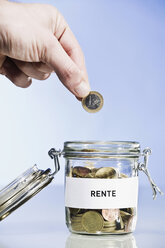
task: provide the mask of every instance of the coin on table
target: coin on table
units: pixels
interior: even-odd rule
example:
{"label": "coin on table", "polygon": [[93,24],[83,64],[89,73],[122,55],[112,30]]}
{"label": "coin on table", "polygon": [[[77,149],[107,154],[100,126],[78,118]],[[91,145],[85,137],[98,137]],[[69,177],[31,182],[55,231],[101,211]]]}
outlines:
{"label": "coin on table", "polygon": [[87,211],[87,212],[83,214],[82,219],[82,225],[86,232],[91,233],[96,233],[97,231],[101,231],[104,225],[104,220],[103,218],[98,212],[94,211]]}
{"label": "coin on table", "polygon": [[90,113],[94,113],[99,111],[103,106],[104,101],[102,95],[99,93],[95,91],[91,91],[87,96],[82,99],[82,105],[85,110]]}

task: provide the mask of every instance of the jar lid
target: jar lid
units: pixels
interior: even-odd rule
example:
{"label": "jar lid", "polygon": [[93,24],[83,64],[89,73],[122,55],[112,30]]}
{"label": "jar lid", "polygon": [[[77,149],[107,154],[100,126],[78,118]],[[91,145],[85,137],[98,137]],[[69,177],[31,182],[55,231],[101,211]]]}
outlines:
{"label": "jar lid", "polygon": [[90,157],[94,158],[94,157],[98,158],[121,157],[138,157],[141,155],[140,150],[140,146],[139,142],[131,141],[109,141],[105,142],[101,141],[68,141],[64,143],[64,148],[62,154],[63,152],[64,157],[70,157],[68,158],[75,157],[79,157],[83,158]]}
{"label": "jar lid", "polygon": [[8,185],[0,191],[0,221],[2,220],[6,217],[12,212],[35,195],[36,194],[51,182],[54,177],[54,172],[52,175],[51,170],[52,169],[42,170],[38,169],[36,165],[33,166],[33,167],[27,170],[18,177]]}

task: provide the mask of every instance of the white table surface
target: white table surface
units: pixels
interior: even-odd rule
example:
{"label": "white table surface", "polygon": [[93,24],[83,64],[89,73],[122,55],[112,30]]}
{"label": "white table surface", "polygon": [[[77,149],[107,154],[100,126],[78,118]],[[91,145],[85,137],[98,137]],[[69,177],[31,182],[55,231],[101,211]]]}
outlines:
{"label": "white table surface", "polygon": [[70,234],[65,225],[64,198],[64,187],[53,184],[46,188],[19,209],[18,209],[0,223],[0,248],[58,248],[56,247],[65,248],[107,248],[115,247],[124,248],[165,248],[165,197],[158,196],[156,201],[152,201],[152,193],[150,188],[140,188],[139,193],[138,220],[136,230],[133,234],[125,235],[119,235],[95,236]]}

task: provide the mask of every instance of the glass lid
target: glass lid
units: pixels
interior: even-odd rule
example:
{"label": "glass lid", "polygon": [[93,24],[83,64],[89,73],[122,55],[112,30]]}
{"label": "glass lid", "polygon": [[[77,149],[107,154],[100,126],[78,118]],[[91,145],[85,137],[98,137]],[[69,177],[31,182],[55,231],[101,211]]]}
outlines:
{"label": "glass lid", "polygon": [[36,165],[34,165],[34,166],[23,173],[8,185],[0,191],[0,221],[4,219],[6,217],[12,212],[24,203],[31,198],[51,182],[54,177],[54,174],[52,174],[50,169],[44,170],[46,171],[38,169]]}

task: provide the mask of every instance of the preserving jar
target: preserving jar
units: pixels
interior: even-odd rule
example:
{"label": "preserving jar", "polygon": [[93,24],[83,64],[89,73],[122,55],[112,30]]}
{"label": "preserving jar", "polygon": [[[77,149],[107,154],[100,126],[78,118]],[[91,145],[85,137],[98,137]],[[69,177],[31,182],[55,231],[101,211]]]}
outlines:
{"label": "preserving jar", "polygon": [[[140,170],[146,174],[152,187],[154,200],[156,197],[157,192],[162,193],[152,180],[147,169],[148,159],[151,150],[147,147],[142,153],[138,142],[128,142],[123,141],[119,142],[83,141],[77,141],[75,142],[65,142],[64,147],[62,151],[52,148],[48,153],[51,158],[54,159],[55,169],[53,173],[51,169],[43,170],[39,169],[36,165],[26,171],[0,191],[0,221],[2,220],[28,200],[49,184],[53,180],[55,175],[60,169],[59,156],[63,155],[65,159],[65,201],[66,225],[72,233],[87,234],[121,234],[133,232],[136,226],[137,214],[138,186],[138,174]],[[139,160],[143,157],[143,161]]]}
{"label": "preserving jar", "polygon": [[[138,185],[138,174],[139,170],[143,170],[148,177],[153,189],[153,197],[156,198],[156,190],[160,191],[151,179],[147,168],[148,156],[151,152],[151,150],[147,148],[141,154],[140,145],[138,142],[127,142],[123,141],[115,142],[107,142],[93,141],[79,142],[65,142],[63,151],[58,153],[64,155],[65,161],[65,201],[66,223],[67,226],[72,233],[87,234],[121,234],[133,232],[135,229],[137,218]],[[140,162],[140,157],[144,156],[144,162]],[[55,150],[51,149],[50,154],[54,154]],[[58,152],[56,150],[56,159],[57,161]]]}

